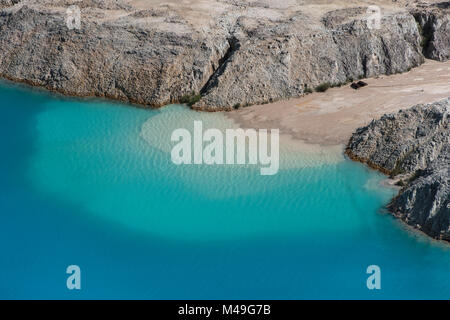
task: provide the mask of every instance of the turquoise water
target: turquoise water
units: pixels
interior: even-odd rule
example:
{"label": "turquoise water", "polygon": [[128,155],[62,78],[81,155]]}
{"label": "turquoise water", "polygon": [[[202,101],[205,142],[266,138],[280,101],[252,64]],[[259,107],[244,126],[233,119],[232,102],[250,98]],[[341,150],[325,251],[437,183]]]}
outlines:
{"label": "turquoise water", "polygon": [[[256,166],[175,166],[170,160],[170,134],[174,128],[187,127],[196,119],[211,127],[225,128],[234,125],[222,114],[197,113],[180,106],[169,106],[160,110],[142,110],[108,102],[72,100],[4,84],[0,88],[0,174],[0,298],[55,298],[70,299],[89,298],[188,299],[313,299],[450,298],[450,246],[430,240],[408,229],[382,210],[396,191],[380,186],[383,176],[345,158],[335,148],[293,151],[282,145],[280,172],[274,176],[261,176]],[[82,290],[70,292],[66,287],[66,266],[78,264],[82,272]],[[381,267],[381,290],[371,291],[366,288],[366,267],[374,264]]]}

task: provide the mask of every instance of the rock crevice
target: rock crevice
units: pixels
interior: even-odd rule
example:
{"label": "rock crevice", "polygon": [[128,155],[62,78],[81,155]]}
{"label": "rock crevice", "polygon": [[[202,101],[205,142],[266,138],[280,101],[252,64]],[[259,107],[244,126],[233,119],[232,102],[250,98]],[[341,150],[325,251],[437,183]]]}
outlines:
{"label": "rock crevice", "polygon": [[420,7],[412,11],[412,13],[418,24],[422,39],[421,44],[423,48],[423,53],[427,58],[440,61],[447,61],[450,57],[450,2],[443,2],[435,4],[424,9]]}
{"label": "rock crevice", "polygon": [[352,159],[366,163],[398,180],[399,184],[403,186],[399,193],[388,206],[389,210],[395,215],[410,225],[419,229],[434,238],[450,241],[450,126],[449,122],[450,106],[450,98],[442,101],[426,105],[418,105],[410,109],[401,111],[395,114],[386,115],[364,127],[357,130],[350,140],[346,152]]}

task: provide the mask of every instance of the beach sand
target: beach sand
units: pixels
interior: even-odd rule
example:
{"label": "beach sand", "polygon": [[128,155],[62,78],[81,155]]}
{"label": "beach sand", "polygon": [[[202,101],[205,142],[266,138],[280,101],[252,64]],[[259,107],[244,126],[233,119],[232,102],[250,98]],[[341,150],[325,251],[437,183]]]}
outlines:
{"label": "beach sand", "polygon": [[365,125],[387,113],[392,113],[422,103],[430,103],[450,96],[450,61],[442,62],[427,60],[423,65],[406,73],[367,79],[362,79],[369,85],[356,91],[348,85],[330,89],[324,93],[314,93],[303,97],[262,105],[257,105],[226,113],[226,115],[232,119],[240,126],[244,128],[267,129],[276,128],[280,129],[280,133],[309,144],[316,144],[332,146],[346,144],[352,133],[358,128]]}

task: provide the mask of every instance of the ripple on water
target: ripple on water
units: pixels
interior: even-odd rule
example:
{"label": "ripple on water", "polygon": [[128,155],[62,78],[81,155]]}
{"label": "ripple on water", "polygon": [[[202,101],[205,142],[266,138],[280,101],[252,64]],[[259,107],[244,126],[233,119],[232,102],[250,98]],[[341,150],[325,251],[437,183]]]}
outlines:
{"label": "ripple on water", "polygon": [[[87,103],[48,98],[42,100],[25,128],[22,118],[11,116],[23,113],[20,95],[6,122],[13,122],[3,136],[4,146],[9,146],[6,136],[18,125],[23,131],[33,128],[32,135],[22,137],[20,141],[32,145],[28,150],[9,148],[1,159],[5,164],[21,163],[6,181],[26,172],[27,181],[15,181],[20,190],[17,197],[0,200],[0,238],[7,261],[0,262],[3,270],[27,269],[26,273],[0,273],[0,282],[17,289],[19,297],[29,297],[30,282],[41,296],[65,297],[67,291],[53,275],[65,269],[60,265],[74,260],[89,268],[89,288],[81,293],[83,297],[96,298],[125,296],[135,298],[371,298],[448,298],[450,294],[449,270],[450,256],[448,248],[406,230],[403,225],[380,211],[395,192],[380,185],[384,177],[360,164],[345,160],[339,147],[334,148],[300,145],[283,138],[281,145],[281,169],[276,176],[260,176],[259,168],[243,167],[174,166],[170,160],[168,141],[174,126],[182,127],[199,118],[212,127],[225,128],[234,125],[221,114],[196,113],[178,105],[160,110],[145,110],[95,102]],[[369,292],[365,286],[366,267],[371,264],[381,265],[383,274],[382,293]],[[3,179],[3,191],[10,196],[11,185]],[[32,198],[27,194],[21,203],[24,190],[33,190]],[[23,203],[33,198],[40,198],[37,202]]]}

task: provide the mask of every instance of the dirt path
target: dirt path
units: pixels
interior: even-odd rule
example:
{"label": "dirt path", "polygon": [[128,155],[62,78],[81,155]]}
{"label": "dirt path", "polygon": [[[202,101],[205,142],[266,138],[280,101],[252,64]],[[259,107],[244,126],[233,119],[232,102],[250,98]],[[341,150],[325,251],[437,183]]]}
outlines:
{"label": "dirt path", "polygon": [[301,98],[287,100],[265,105],[247,107],[226,114],[244,128],[279,128],[281,133],[290,135],[294,138],[311,144],[334,145],[346,143],[353,132],[359,127],[363,126],[387,113],[391,113],[421,103],[430,103],[450,96],[450,61],[444,63],[428,60],[425,64],[406,73],[363,80],[370,85],[356,91],[348,86],[330,89],[324,93],[314,93]]}

